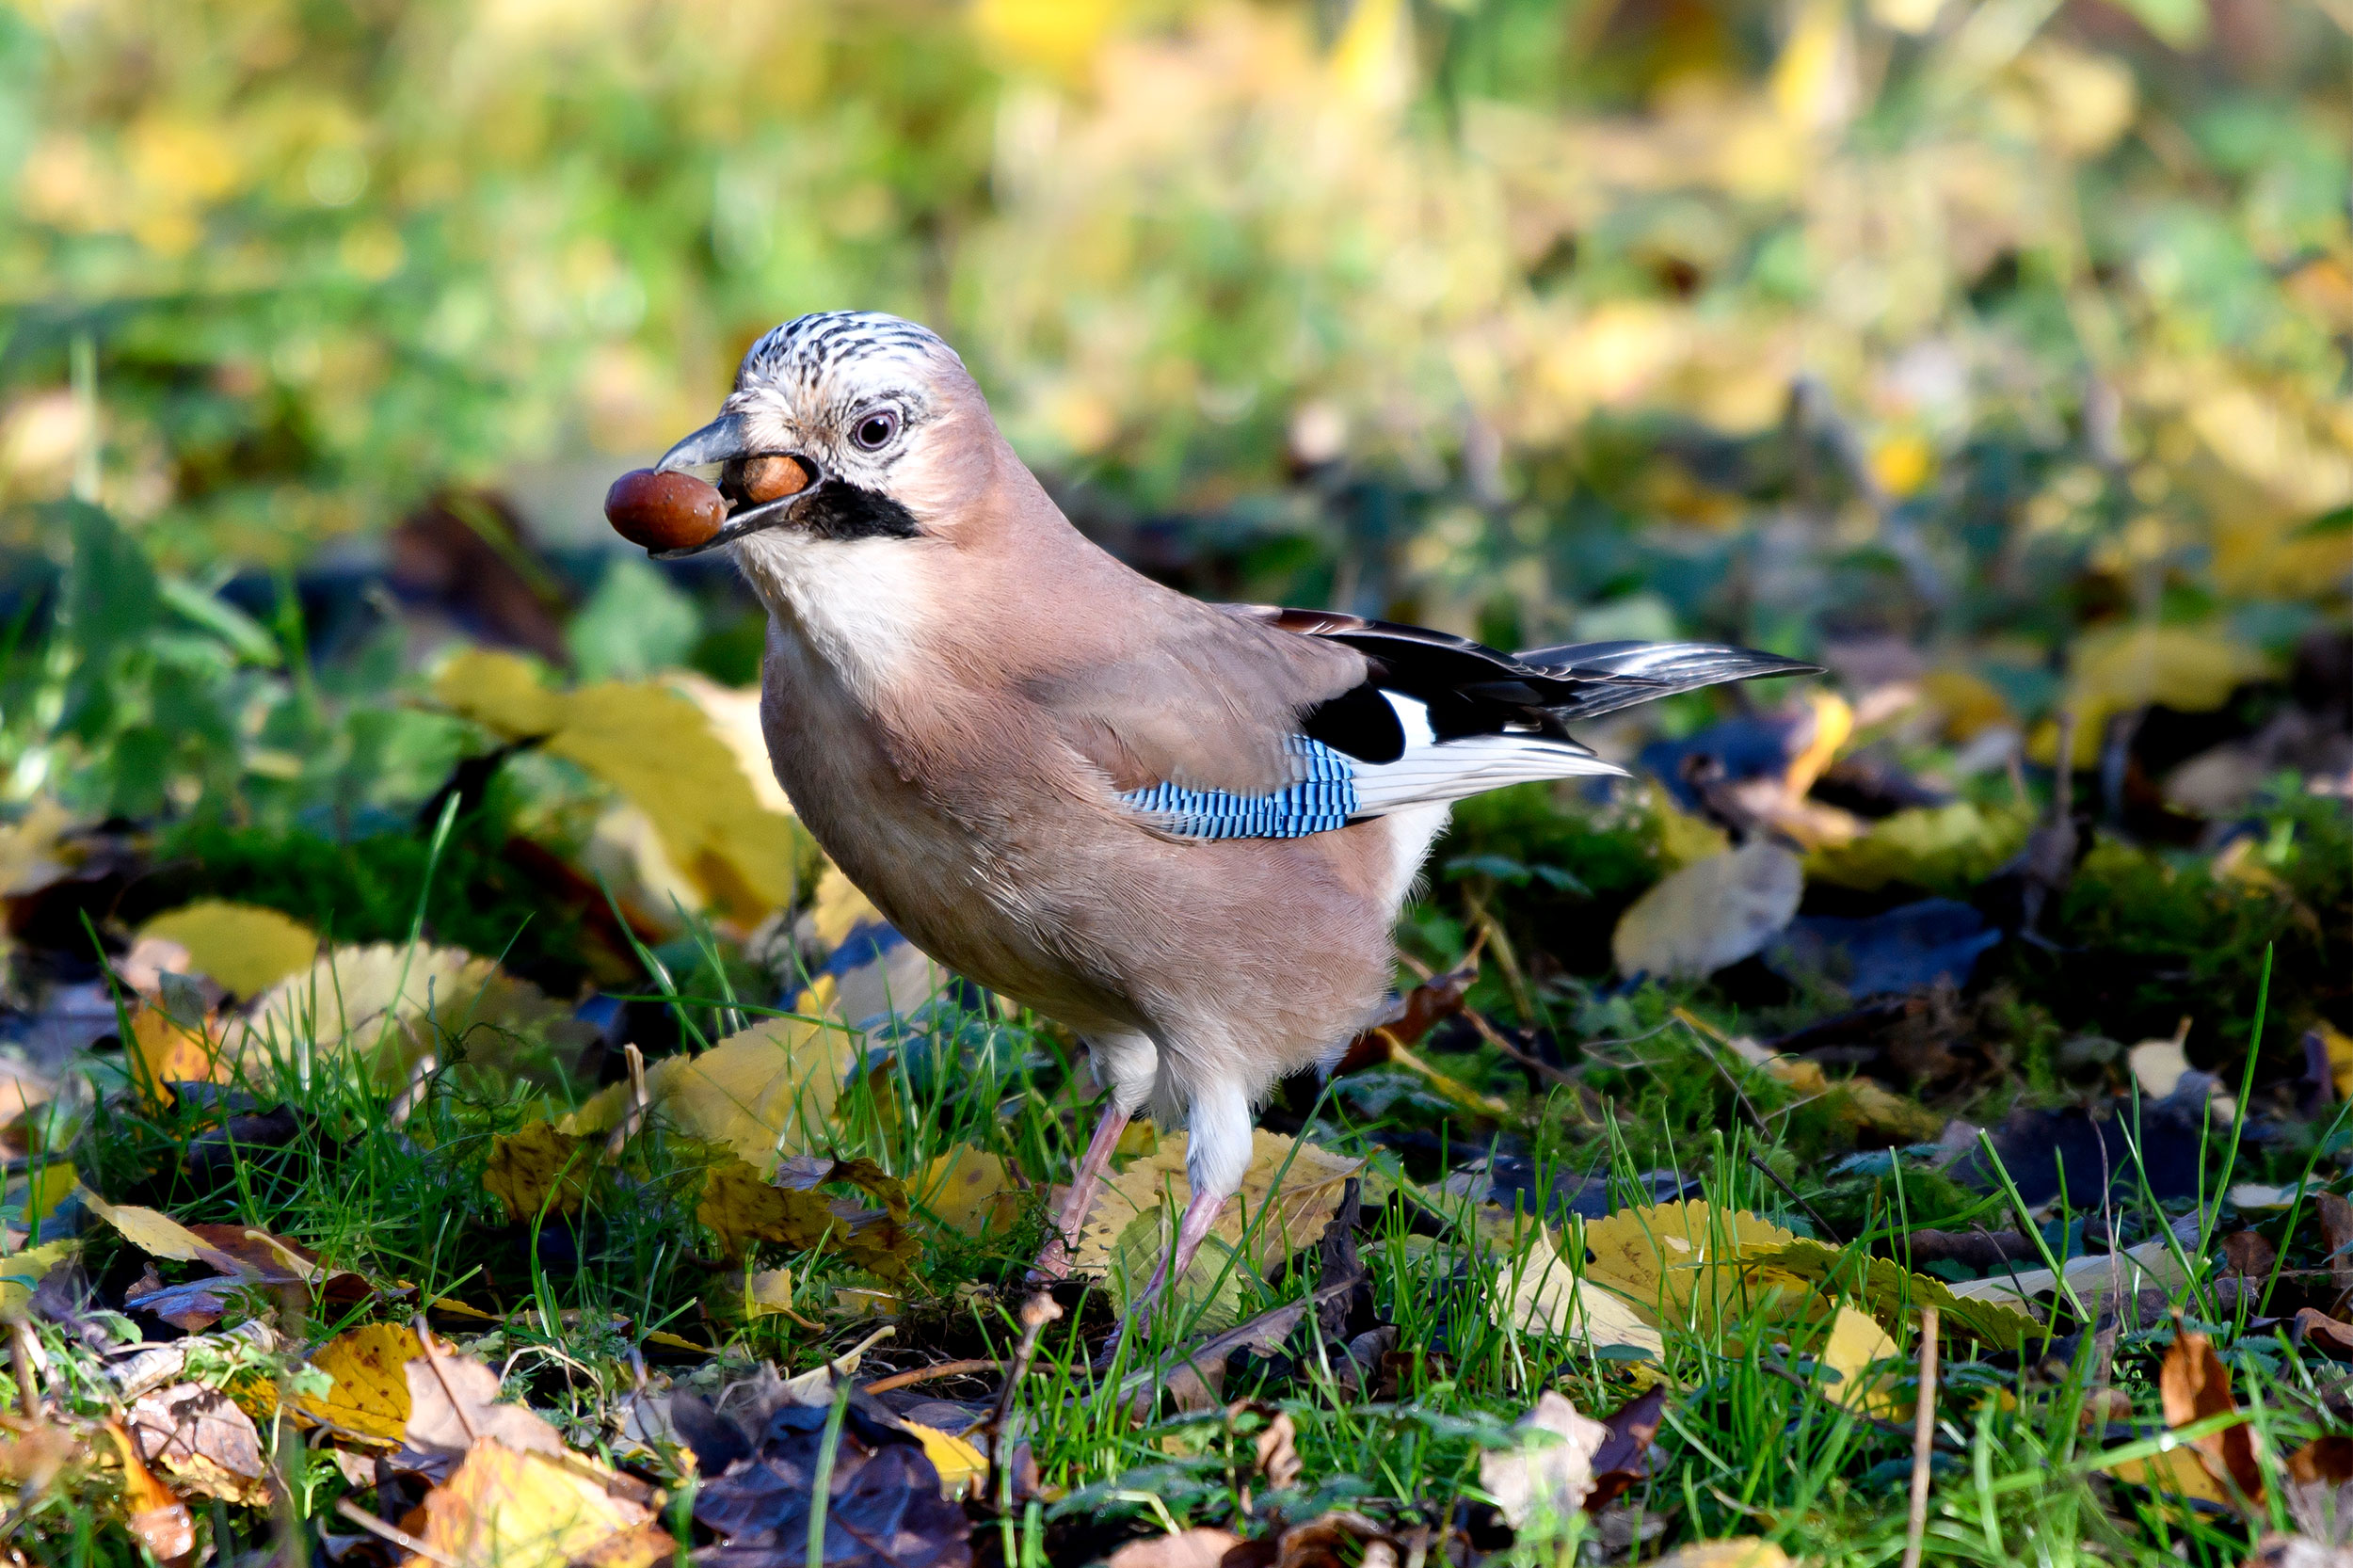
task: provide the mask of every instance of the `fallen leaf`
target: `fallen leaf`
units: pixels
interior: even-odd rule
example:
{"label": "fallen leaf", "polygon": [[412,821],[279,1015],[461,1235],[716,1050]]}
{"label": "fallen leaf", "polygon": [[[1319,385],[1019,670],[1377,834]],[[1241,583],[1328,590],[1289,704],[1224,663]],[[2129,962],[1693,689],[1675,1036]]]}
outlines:
{"label": "fallen leaf", "polygon": [[1966,802],[1901,810],[1874,822],[1863,835],[1847,843],[1816,850],[1806,857],[1804,871],[1808,881],[1871,892],[1892,886],[1913,887],[1948,898],[1964,897],[2018,854],[2033,825],[2032,813],[2021,808],[1983,807]]}
{"label": "fallen leaf", "polygon": [[659,681],[605,681],[565,693],[543,687],[530,664],[514,654],[473,648],[448,662],[435,679],[434,693],[444,705],[511,740],[542,739],[544,750],[584,768],[641,808],[659,832],[669,860],[700,888],[708,904],[746,926],[793,900],[806,840],[791,816],[763,807],[737,754],[693,698]]}
{"label": "fallen leaf", "polygon": [[511,1222],[534,1221],[545,1211],[568,1216],[579,1212],[596,1161],[580,1154],[583,1138],[559,1131],[546,1120],[538,1120],[511,1134],[494,1136],[483,1176],[483,1187],[501,1201]]}
{"label": "fallen leaf", "polygon": [[208,1018],[193,1028],[142,999],[129,1007],[131,1035],[123,1044],[133,1082],[143,1102],[155,1108],[171,1104],[174,1094],[168,1086],[174,1082],[225,1082],[233,1079],[233,1056],[225,1042],[223,1027],[217,1018]]}
{"label": "fallen leaf", "polygon": [[2353,1543],[2353,1437],[2338,1434],[2316,1438],[2288,1455],[2283,1464],[2283,1503],[2303,1534],[2326,1545],[2341,1547]]}
{"label": "fallen leaf", "polygon": [[2332,1359],[2343,1361],[2353,1360],[2353,1325],[2311,1307],[2302,1307],[2296,1313],[2295,1331],[2297,1341]]}
{"label": "fallen leaf", "polygon": [[[769,1018],[727,1037],[697,1056],[672,1056],[653,1064],[647,1073],[648,1102],[665,1124],[685,1136],[725,1146],[762,1175],[774,1167],[779,1155],[805,1154],[823,1145],[842,1084],[860,1061],[857,1037],[841,1029],[792,1018]],[[629,1085],[616,1083],[556,1124],[561,1131],[577,1135],[602,1133],[616,1126],[628,1108]],[[815,998],[830,997],[832,978],[821,976]]]}
{"label": "fallen leaf", "polygon": [[14,1485],[22,1496],[37,1496],[45,1493],[65,1464],[84,1453],[84,1447],[72,1432],[52,1422],[41,1420],[26,1425],[14,1425],[0,1432],[0,1476]]}
{"label": "fallen leaf", "polygon": [[2158,1289],[2171,1294],[2186,1284],[2186,1276],[2171,1247],[2162,1239],[2142,1242],[2120,1254],[2088,1255],[2070,1259],[2064,1266],[2065,1289],[2060,1288],[2060,1276],[2046,1268],[1994,1274],[1951,1287],[1953,1295],[1964,1301],[2009,1303],[2029,1308],[2040,1305],[2046,1292],[2062,1304],[2073,1298],[2092,1313],[2112,1296],[2128,1297],[2141,1289]]}
{"label": "fallen leaf", "polygon": [[1593,1459],[1612,1435],[1607,1426],[1579,1413],[1567,1399],[1548,1388],[1514,1427],[1522,1441],[1512,1449],[1484,1451],[1480,1458],[1480,1483],[1522,1540],[1547,1538],[1561,1532],[1583,1507],[1593,1482]]}
{"label": "fallen leaf", "polygon": [[0,1314],[21,1314],[30,1302],[33,1289],[53,1268],[77,1254],[80,1242],[68,1239],[52,1241],[0,1256]]}
{"label": "fallen leaf", "polygon": [[[970,1523],[960,1504],[949,1499],[921,1440],[869,1397],[852,1394],[839,1431],[827,1499],[821,1560],[830,1568],[962,1568],[970,1561]],[[783,1399],[762,1426],[759,1449],[701,1484],[692,1502],[695,1519],[721,1540],[713,1560],[753,1565],[800,1563],[808,1539],[819,1457],[832,1400],[816,1404]]]}
{"label": "fallen leaf", "polygon": [[124,1496],[128,1528],[143,1547],[167,1568],[192,1560],[195,1546],[192,1518],[185,1505],[144,1464],[134,1440],[120,1421],[108,1420],[104,1427],[120,1453],[124,1476]]}
{"label": "fallen leaf", "polygon": [[1853,1001],[1947,985],[1959,988],[1968,984],[1979,957],[2001,941],[2002,933],[1970,905],[1945,898],[1911,903],[1869,917],[1809,916],[1796,918],[1761,951],[1766,966],[1795,983],[1840,992]]}
{"label": "fallen leaf", "polygon": [[1576,1339],[1591,1345],[1639,1348],[1656,1359],[1663,1356],[1664,1344],[1658,1329],[1643,1320],[1626,1300],[1579,1276],[1562,1254],[1557,1234],[1539,1227],[1516,1255],[1508,1252],[1491,1258],[1497,1288],[1489,1304],[1520,1330]]}
{"label": "fallen leaf", "polygon": [[2198,1450],[2187,1446],[2168,1449],[2147,1458],[2121,1461],[2109,1467],[2109,1473],[2121,1480],[2147,1487],[2157,1494],[2230,1506],[2233,1500]]}
{"label": "fallen leaf", "polygon": [[1217,1568],[1226,1552],[1241,1544],[1241,1538],[1227,1530],[1206,1527],[1195,1527],[1155,1538],[1128,1542],[1113,1551],[1107,1560],[1107,1568]]}
{"label": "fallen leaf", "polygon": [[1638,1396],[1603,1419],[1609,1435],[1592,1457],[1593,1480],[1584,1503],[1588,1512],[1596,1512],[1635,1483],[1646,1479],[1650,1473],[1649,1452],[1663,1417],[1668,1390],[1663,1384]]}
{"label": "fallen leaf", "polygon": [[2341,1294],[2353,1291],[2353,1203],[2338,1193],[2324,1191],[2313,1193],[2315,1223],[2320,1231],[2326,1263],[2333,1283]]}
{"label": "fallen leaf", "polygon": [[419,1341],[412,1333],[410,1342],[417,1352],[402,1368],[409,1410],[402,1431],[408,1450],[455,1459],[469,1453],[475,1444],[487,1438],[513,1451],[560,1456],[567,1450],[560,1435],[544,1419],[521,1405],[498,1402],[500,1384],[497,1374],[478,1360],[453,1353],[441,1346]]}
{"label": "fallen leaf", "polygon": [[163,1469],[182,1490],[248,1506],[265,1506],[269,1496],[260,1436],[249,1416],[222,1392],[195,1383],[182,1383],[147,1392],[131,1404],[122,1418],[145,1463]]}
{"label": "fallen leaf", "polygon": [[925,1454],[938,1473],[944,1496],[953,1500],[983,1496],[989,1472],[989,1462],[982,1450],[966,1439],[912,1420],[903,1420],[902,1424],[920,1439]]}
{"label": "fallen leaf", "polygon": [[1586,1278],[1625,1297],[1655,1322],[1695,1325],[1708,1332],[1786,1290],[1799,1299],[1809,1293],[1802,1280],[1756,1260],[1796,1240],[1795,1235],[1747,1211],[1722,1211],[1697,1200],[1623,1209],[1584,1226],[1586,1245],[1594,1257],[1587,1266]]}
{"label": "fallen leaf", "polygon": [[[1214,1235],[1206,1239],[1168,1298],[1180,1315],[1179,1320],[1196,1333],[1217,1333],[1231,1327],[1241,1319],[1245,1280],[1231,1244]],[[1175,1208],[1157,1207],[1134,1217],[1120,1236],[1103,1271],[1113,1296],[1127,1311],[1139,1305],[1173,1245]]]}
{"label": "fallen leaf", "polygon": [[1303,1467],[1295,1447],[1296,1430],[1289,1414],[1277,1410],[1254,1441],[1254,1456],[1258,1476],[1273,1489],[1279,1490],[1290,1487],[1300,1479]]}
{"label": "fallen leaf", "polygon": [[[2065,704],[2076,716],[2073,766],[2079,771],[2098,767],[2110,716],[2159,704],[2187,713],[2219,709],[2239,686],[2272,675],[2273,661],[2217,624],[2204,628],[2141,623],[2083,632],[2069,647],[2070,672]],[[2028,753],[2035,761],[2050,763],[2057,751],[2057,726],[2047,724],[2033,737]]]}
{"label": "fallen leaf", "polygon": [[138,1206],[117,1206],[84,1188],[81,1192],[85,1205],[134,1246],[152,1256],[170,1261],[200,1261],[232,1277],[246,1272],[237,1258],[215,1247],[187,1227],[154,1209]]}
{"label": "fallen leaf", "polygon": [[2028,1336],[2042,1331],[2039,1320],[2003,1301],[1969,1299],[1956,1294],[1954,1288],[1936,1277],[1911,1272],[1891,1258],[1858,1256],[1856,1253],[1803,1239],[1756,1255],[1756,1260],[1813,1283],[1850,1293],[1872,1312],[1883,1327],[1908,1320],[1923,1305],[1936,1305],[1945,1328],[1961,1330],[2001,1350],[2017,1351]]}
{"label": "fallen leaf", "polygon": [[1650,1568],[1794,1568],[1785,1552],[1772,1542],[1753,1537],[1736,1537],[1687,1545],[1657,1560]]}
{"label": "fallen leaf", "polygon": [[373,1324],[352,1329],[328,1341],[311,1356],[310,1365],[328,1374],[333,1384],[325,1396],[299,1394],[293,1402],[298,1416],[342,1434],[391,1447],[402,1442],[411,1411],[406,1365],[424,1352],[414,1331],[405,1325]]}
{"label": "fallen leaf", "polygon": [[[1249,1232],[1248,1261],[1263,1273],[1291,1253],[1314,1242],[1342,1198],[1347,1179],[1364,1165],[1316,1144],[1263,1129],[1253,1129],[1253,1155],[1236,1198],[1228,1203],[1209,1234],[1231,1249],[1241,1247]],[[1188,1136],[1166,1132],[1155,1150],[1108,1179],[1081,1227],[1071,1259],[1074,1272],[1105,1272],[1121,1238],[1137,1218],[1168,1202],[1171,1212],[1180,1212],[1192,1194],[1186,1173]]]}
{"label": "fallen leaf", "polygon": [[657,1519],[652,1519],[607,1537],[570,1558],[566,1568],[659,1568],[676,1561],[682,1547],[670,1528]]}
{"label": "fallen leaf", "polygon": [[1799,857],[1775,843],[1762,840],[1681,868],[1646,890],[1620,918],[1611,943],[1617,968],[1627,976],[1646,973],[1662,978],[1703,977],[1755,953],[1796,915],[1804,886]]}
{"label": "fallen leaf", "polygon": [[1817,1352],[1823,1367],[1838,1374],[1838,1381],[1824,1388],[1824,1397],[1836,1405],[1861,1415],[1898,1420],[1909,1417],[1912,1402],[1896,1391],[1897,1375],[1883,1368],[1882,1363],[1902,1359],[1898,1345],[1872,1318],[1842,1304],[1835,1309],[1829,1336]]}
{"label": "fallen leaf", "polygon": [[951,1230],[974,1239],[1007,1233],[1018,1223],[1027,1199],[1013,1168],[999,1156],[960,1142],[935,1158],[910,1185],[913,1206]]}
{"label": "fallen leaf", "polygon": [[[2229,1372],[2206,1336],[2185,1330],[2179,1332],[2161,1367],[2159,1384],[2167,1425],[2178,1429],[2210,1416],[2236,1411]],[[2240,1422],[2192,1440],[2199,1453],[2217,1479],[2235,1488],[2248,1507],[2260,1503],[2265,1496],[2264,1477],[2257,1458],[2255,1431],[2249,1423]]]}
{"label": "fallen leaf", "polygon": [[252,998],[281,979],[308,968],[318,955],[319,938],[315,932],[273,908],[204,899],[155,916],[139,929],[139,936],[174,941],[186,951],[194,972],[208,976],[234,996]]}
{"label": "fallen leaf", "polygon": [[751,1165],[739,1159],[714,1165],[706,1175],[703,1192],[696,1212],[696,1219],[717,1236],[724,1256],[739,1258],[751,1240],[765,1240],[803,1250],[814,1248],[838,1230],[846,1231],[824,1199],[812,1192],[783,1190],[763,1180]]}
{"label": "fallen leaf", "polygon": [[366,1063],[377,1085],[391,1090],[405,1085],[416,1064],[428,1055],[492,1078],[558,1081],[597,1035],[595,1028],[525,981],[505,973],[493,962],[457,949],[385,943],[329,949],[307,969],[276,984],[254,1000],[244,1033],[233,1042],[239,1062],[250,1070],[264,1071],[276,1061],[306,1073],[313,1056],[346,1052]]}
{"label": "fallen leaf", "polygon": [[421,1506],[423,1517],[412,1531],[431,1554],[429,1560],[468,1564],[495,1562],[501,1568],[565,1568],[576,1557],[649,1520],[646,1507],[612,1493],[597,1479],[592,1463],[573,1456],[518,1451],[487,1437],[472,1445],[447,1480],[428,1493]]}
{"label": "fallen leaf", "polygon": [[2256,1280],[2268,1279],[2278,1262],[2278,1253],[2269,1240],[2254,1230],[2241,1229],[2222,1238],[2221,1248],[2226,1263],[2231,1272],[2244,1279]]}

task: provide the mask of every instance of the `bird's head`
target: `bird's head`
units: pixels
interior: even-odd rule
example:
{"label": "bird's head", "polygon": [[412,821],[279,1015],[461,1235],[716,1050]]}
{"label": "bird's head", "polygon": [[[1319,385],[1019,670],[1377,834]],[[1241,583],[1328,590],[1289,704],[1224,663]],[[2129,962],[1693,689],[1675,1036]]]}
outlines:
{"label": "bird's head", "polygon": [[922,326],[881,312],[834,312],[801,316],[768,332],[747,350],[718,419],[677,442],[657,464],[658,471],[719,469],[714,480],[729,505],[727,522],[716,536],[692,547],[660,552],[672,558],[759,537],[754,548],[792,548],[800,542],[924,537],[952,532],[966,502],[985,483],[1001,443],[979,390],[952,348]]}

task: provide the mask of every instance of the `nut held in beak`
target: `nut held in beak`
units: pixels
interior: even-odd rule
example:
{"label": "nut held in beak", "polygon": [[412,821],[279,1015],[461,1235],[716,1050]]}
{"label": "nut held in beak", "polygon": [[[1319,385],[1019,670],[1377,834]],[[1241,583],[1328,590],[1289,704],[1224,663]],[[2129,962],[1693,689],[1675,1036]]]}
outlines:
{"label": "nut held in beak", "polygon": [[720,491],[708,483],[684,472],[638,470],[622,474],[609,488],[603,506],[608,521],[623,537],[650,551],[685,548],[708,542],[719,533],[726,521],[728,508]]}
{"label": "nut held in beak", "polygon": [[720,481],[723,493],[741,496],[747,505],[760,505],[801,491],[808,487],[810,477],[806,468],[792,456],[771,455],[734,458],[725,465]]}

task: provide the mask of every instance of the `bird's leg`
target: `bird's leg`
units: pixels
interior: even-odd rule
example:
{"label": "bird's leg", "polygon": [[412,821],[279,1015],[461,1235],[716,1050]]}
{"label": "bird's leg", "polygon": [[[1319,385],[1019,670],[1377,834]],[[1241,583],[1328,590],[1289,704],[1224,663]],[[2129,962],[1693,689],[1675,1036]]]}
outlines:
{"label": "bird's leg", "polygon": [[1065,1198],[1029,1277],[1033,1284],[1061,1279],[1068,1272],[1072,1248],[1091,1208],[1103,1176],[1131,1115],[1115,1094],[1107,1097],[1101,1119],[1074,1176]]}
{"label": "bird's leg", "polygon": [[1231,1192],[1196,1192],[1190,1199],[1180,1218],[1173,1247],[1135,1303],[1122,1332],[1143,1335],[1154,1310],[1164,1298],[1174,1302],[1177,1282],[1183,1281],[1197,1252],[1209,1234],[1231,1197]]}

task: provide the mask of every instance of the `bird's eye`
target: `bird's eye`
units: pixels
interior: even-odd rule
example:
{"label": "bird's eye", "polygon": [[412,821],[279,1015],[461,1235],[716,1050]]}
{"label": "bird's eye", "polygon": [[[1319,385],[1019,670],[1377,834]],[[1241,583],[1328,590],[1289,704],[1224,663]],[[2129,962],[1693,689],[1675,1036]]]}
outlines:
{"label": "bird's eye", "polygon": [[862,417],[853,431],[853,440],[860,448],[869,452],[877,451],[888,445],[898,432],[900,424],[899,417],[894,411],[876,410]]}

